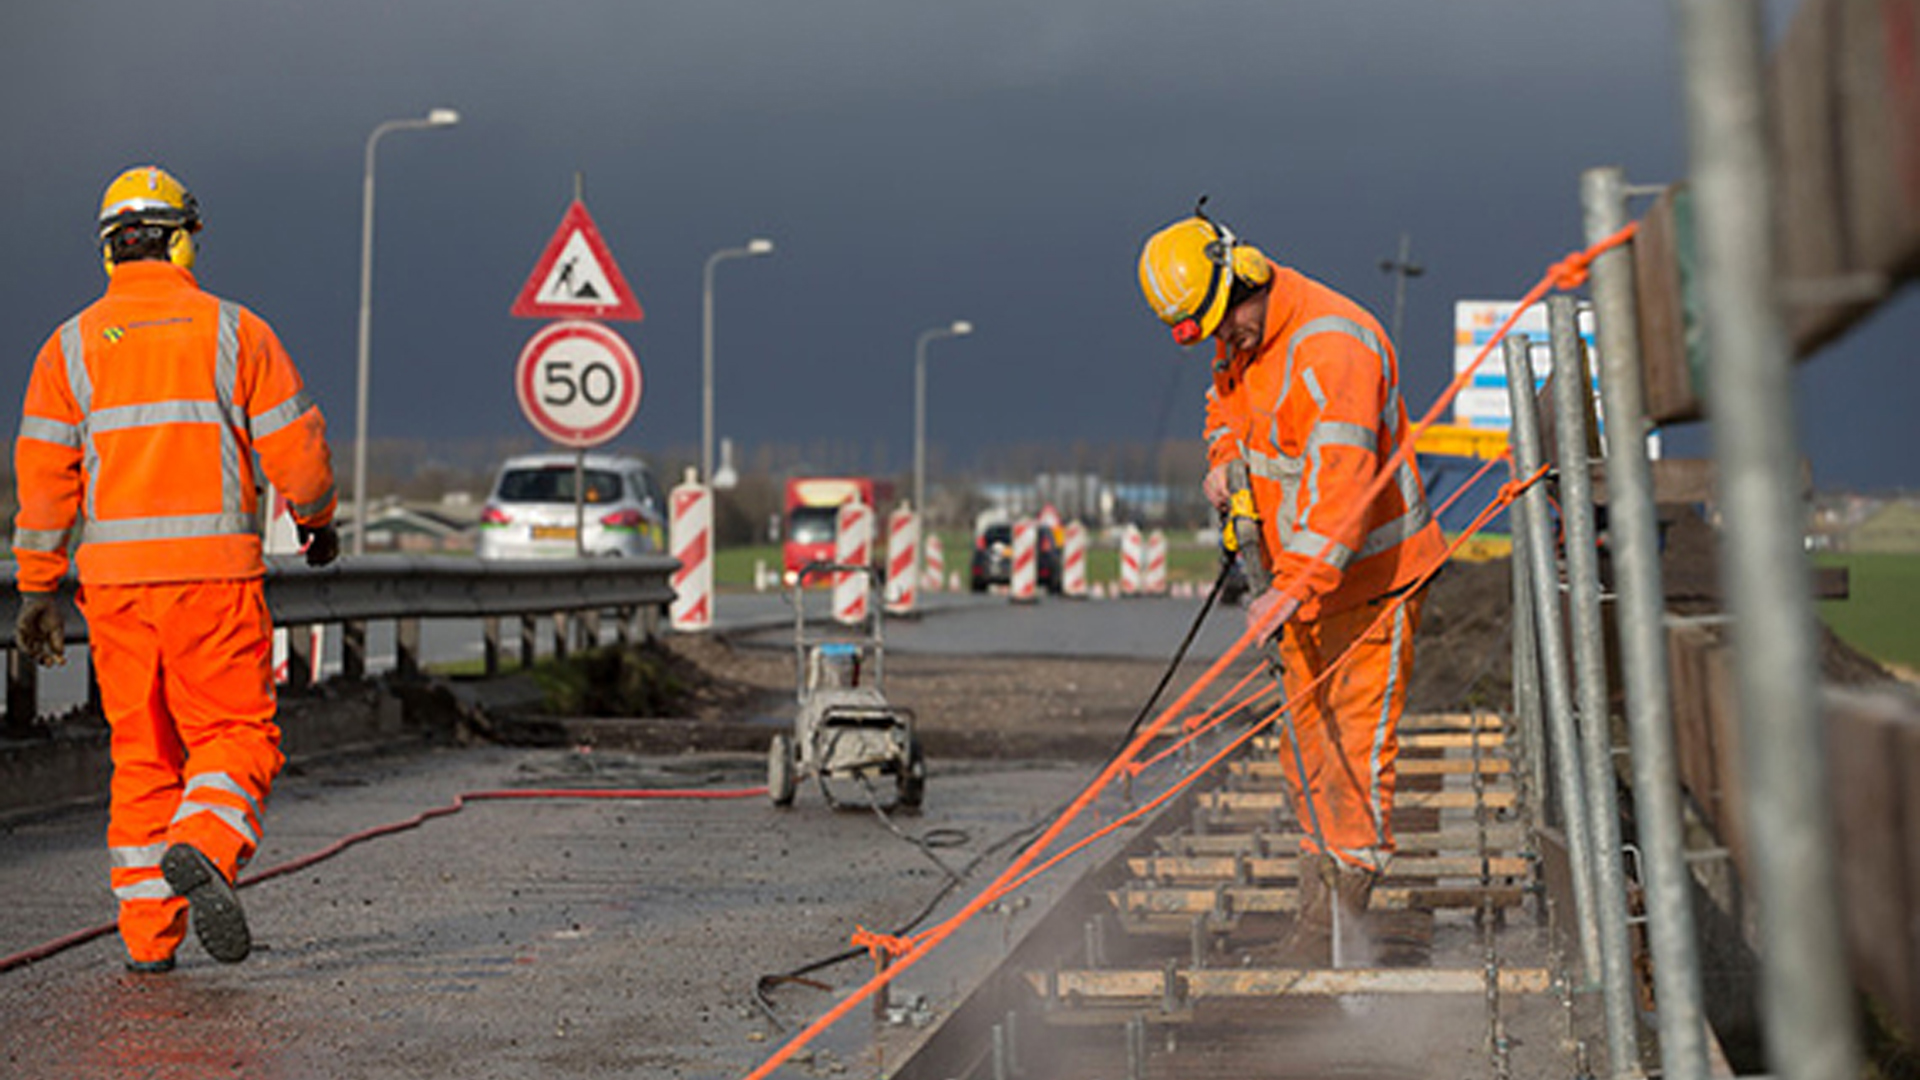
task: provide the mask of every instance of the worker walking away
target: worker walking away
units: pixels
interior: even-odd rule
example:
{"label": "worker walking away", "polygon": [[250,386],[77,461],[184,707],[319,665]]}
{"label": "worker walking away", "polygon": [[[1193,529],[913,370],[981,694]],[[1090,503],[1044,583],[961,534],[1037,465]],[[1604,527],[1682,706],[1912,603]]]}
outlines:
{"label": "worker walking away", "polygon": [[104,711],[111,727],[110,879],[130,971],[171,971],[189,916],[201,945],[218,961],[239,962],[251,951],[251,935],[232,883],[259,845],[262,811],[281,763],[271,664],[271,627],[264,599],[259,469],[289,500],[309,565],[324,565],[336,557],[335,490],[323,419],[272,329],[251,310],[201,291],[191,270],[201,221],[196,200],[176,178],[155,166],[122,172],[106,189],[97,220],[109,282],[104,296],[59,327],[39,352],[29,379],[15,451],[18,504],[13,543],[22,602],[15,640],[40,665],[64,663],[64,626],[53,593],[73,560]]}
{"label": "worker walking away", "polygon": [[[1392,346],[1376,320],[1354,301],[1294,270],[1276,264],[1204,213],[1204,198],[1194,214],[1150,236],[1138,262],[1141,287],[1150,305],[1183,346],[1212,338],[1216,352],[1206,414],[1209,469],[1202,487],[1213,506],[1226,513],[1232,496],[1229,480],[1243,465],[1264,549],[1266,577],[1247,608],[1248,627],[1267,627],[1263,642],[1276,643],[1283,689],[1294,702],[1280,757],[1303,833],[1297,920],[1286,949],[1297,963],[1322,966],[1332,960],[1334,904],[1340,905],[1343,957],[1353,959],[1372,889],[1395,849],[1392,825],[1399,719],[1404,706],[1420,606],[1412,585],[1444,552],[1413,460],[1392,463],[1409,427]],[[1389,465],[1393,474],[1375,496],[1368,491]],[[1319,686],[1313,686],[1351,647],[1352,653]]]}

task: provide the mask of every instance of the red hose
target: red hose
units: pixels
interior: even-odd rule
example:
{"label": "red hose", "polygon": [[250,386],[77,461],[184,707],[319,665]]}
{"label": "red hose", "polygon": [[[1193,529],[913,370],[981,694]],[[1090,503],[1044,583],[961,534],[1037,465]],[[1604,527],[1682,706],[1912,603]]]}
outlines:
{"label": "red hose", "polygon": [[[456,795],[451,803],[422,811],[413,817],[369,828],[344,837],[315,852],[257,872],[237,882],[237,888],[245,888],[299,871],[332,857],[358,843],[418,827],[432,819],[457,813],[471,801],[535,799],[667,799],[700,800],[736,799],[766,796],[768,788],[762,786],[742,789],[504,789],[472,791]],[[115,931],[117,923],[109,922],[80,930],[13,954],[0,957],[0,974],[42,960]]]}

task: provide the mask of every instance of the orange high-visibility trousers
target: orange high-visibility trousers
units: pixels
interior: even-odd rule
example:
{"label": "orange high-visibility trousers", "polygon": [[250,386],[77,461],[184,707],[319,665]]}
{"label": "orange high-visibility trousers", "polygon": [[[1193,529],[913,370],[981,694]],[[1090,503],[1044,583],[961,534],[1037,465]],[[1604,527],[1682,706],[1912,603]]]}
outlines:
{"label": "orange high-visibility trousers", "polygon": [[[1302,782],[1293,746],[1282,729],[1280,757],[1308,853],[1323,850],[1314,823],[1324,835],[1326,852],[1352,865],[1383,871],[1394,847],[1391,818],[1396,782],[1399,719],[1405,704],[1421,596],[1403,602],[1387,601],[1364,604],[1316,620],[1287,623],[1280,646],[1284,688],[1293,705],[1292,722],[1307,778]],[[1360,638],[1352,656],[1321,685],[1309,690],[1308,686]],[[1375,627],[1374,621],[1391,606],[1391,612]]]}
{"label": "orange high-visibility trousers", "polygon": [[123,586],[83,585],[80,597],[104,710],[111,726],[113,771],[108,839],[121,934],[133,961],[170,958],[185,934],[186,902],[173,894],[160,872],[161,856],[172,843],[189,842],[210,858],[231,880],[253,855],[260,837],[262,808],[281,763],[271,666],[271,625],[260,578]]}

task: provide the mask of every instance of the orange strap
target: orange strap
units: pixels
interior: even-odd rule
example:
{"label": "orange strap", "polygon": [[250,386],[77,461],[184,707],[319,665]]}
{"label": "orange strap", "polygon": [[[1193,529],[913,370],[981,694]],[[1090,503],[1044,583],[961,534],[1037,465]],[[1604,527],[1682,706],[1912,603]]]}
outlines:
{"label": "orange strap", "polygon": [[[1135,772],[1134,765],[1148,744],[1191,706],[1200,693],[1257,641],[1263,640],[1273,627],[1250,627],[1153,720],[1143,726],[1130,742],[1051,825],[954,916],[916,935],[898,959],[831,1007],[746,1076],[745,1080],[763,1080],[828,1028],[893,981],[990,904],[1091,843],[1098,837],[1157,808],[1279,717],[1277,708],[1160,796],[1041,863],[1040,857],[1115,779]],[[1399,466],[1412,455],[1419,436],[1471,380],[1476,369],[1516,324],[1521,313],[1554,288],[1577,288],[1594,258],[1632,238],[1637,226],[1630,224],[1612,236],[1555,264],[1523,298],[1468,367],[1458,372],[1426,414],[1410,428],[1398,452],[1384,463],[1374,483],[1354,502],[1349,517],[1357,518],[1392,478]],[[1407,593],[1416,594],[1454,551],[1527,485],[1537,481],[1543,473],[1503,487],[1500,495]],[[1297,599],[1303,583],[1296,577],[1278,588]],[[893,944],[900,940],[857,932],[854,944],[866,944],[861,935]],[[1320,678],[1325,679],[1346,659],[1344,654]],[[1337,535],[1352,522],[1342,521],[1328,535]],[[1384,606],[1381,619],[1397,609],[1397,603]],[[1316,558],[1324,559],[1333,542],[1329,541]]]}
{"label": "orange strap", "polygon": [[864,927],[857,924],[850,943],[855,947],[863,947],[878,961],[884,953],[889,958],[895,958],[906,955],[912,948],[912,944],[907,939],[887,934],[869,931]]}

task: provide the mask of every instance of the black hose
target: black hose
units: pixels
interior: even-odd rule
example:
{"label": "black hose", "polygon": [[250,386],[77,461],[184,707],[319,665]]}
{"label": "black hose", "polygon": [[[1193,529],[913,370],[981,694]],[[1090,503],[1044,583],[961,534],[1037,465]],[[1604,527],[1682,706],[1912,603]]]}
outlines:
{"label": "black hose", "polygon": [[[947,845],[932,842],[932,833],[918,840],[902,833],[881,813],[882,822],[906,840],[922,848],[948,875],[948,879],[915,914],[891,934],[900,938],[912,933],[983,860],[1008,845],[1039,831],[1044,824],[1053,820],[1072,803],[1069,799],[1025,826],[1006,835],[978,853],[956,873],[925,849]],[[1222,591],[1233,565],[1232,557],[1223,555],[1219,572],[1207,596],[1155,689],[1128,729],[1125,736],[1107,759],[1109,763],[1127,748],[1179,668],[1205,620]],[[866,954],[867,949],[855,946],[782,973],[762,975],[755,981],[754,1002],[778,1031],[787,1029],[774,1011],[766,992],[783,983],[798,982],[824,989],[804,976]]]}

